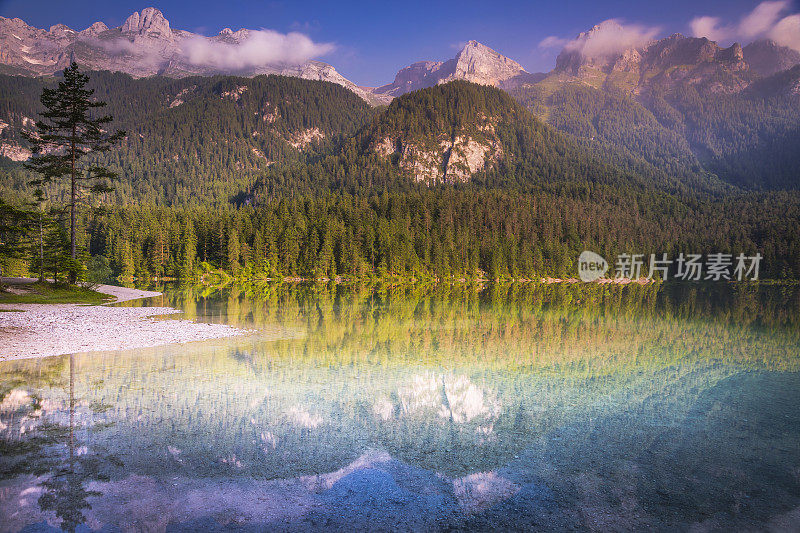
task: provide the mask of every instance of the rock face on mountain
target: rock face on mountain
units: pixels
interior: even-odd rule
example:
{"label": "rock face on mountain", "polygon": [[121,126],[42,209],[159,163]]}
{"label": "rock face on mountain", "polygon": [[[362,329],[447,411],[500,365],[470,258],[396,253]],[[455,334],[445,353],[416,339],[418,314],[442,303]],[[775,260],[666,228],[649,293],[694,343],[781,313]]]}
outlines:
{"label": "rock face on mountain", "polygon": [[141,13],[135,12],[129,16],[121,28],[122,33],[155,34],[167,38],[171,38],[171,32],[169,23],[158,9],[150,7],[144,9]]}
{"label": "rock face on mountain", "polygon": [[642,58],[642,43],[618,43],[617,46],[611,47],[605,44],[601,45],[595,44],[599,40],[604,40],[601,36],[605,33],[622,34],[622,28],[620,24],[612,19],[595,26],[589,31],[580,33],[574,40],[567,44],[558,56],[556,61],[555,72],[566,72],[575,75],[591,69],[630,72],[639,68]]}
{"label": "rock face on mountain", "polygon": [[[103,22],[96,22],[79,33],[61,24],[45,30],[32,27],[20,19],[0,17],[0,72],[35,76],[52,75],[75,61],[87,69],[118,71],[137,77],[160,75],[177,78],[193,75],[232,74],[247,76],[262,74],[278,74],[332,82],[346,87],[372,103],[379,103],[387,100],[344,78],[331,65],[314,60],[301,64],[265,64],[243,67],[223,66],[209,59],[209,50],[216,45],[236,45],[245,43],[251,36],[250,30],[242,29],[235,32],[227,28],[215,36],[209,37],[171,28],[169,22],[158,9],[149,7],[139,12],[132,13],[120,27],[109,29]],[[230,50],[219,50],[222,55]]]}
{"label": "rock face on mountain", "polygon": [[760,40],[749,44],[743,48],[743,57],[749,66],[751,71],[761,76],[770,76],[777,73],[791,68],[795,65],[800,64],[800,53],[787,47],[781,46],[770,40]]}
{"label": "rock face on mountain", "polygon": [[772,75],[800,63],[800,53],[770,41],[758,41],[743,48],[738,42],[725,49],[706,38],[686,37],[678,33],[663,39],[648,41],[620,50],[593,50],[587,46],[580,46],[581,42],[590,40],[593,32],[600,31],[597,25],[592,31],[581,34],[558,55],[555,68],[550,74],[551,81],[556,80],[563,82],[583,82],[595,87],[606,87],[631,93],[635,95],[646,94],[654,88],[661,92],[685,84],[692,85],[705,92],[716,93],[739,93],[759,78]]}
{"label": "rock face on mountain", "polygon": [[722,48],[714,42],[704,38],[686,37],[680,34],[675,34],[671,36],[652,43],[643,50],[642,68],[646,71],[662,71],[675,68],[686,67],[694,67],[707,63],[715,63],[724,65],[731,70],[747,70],[747,66],[743,62],[743,53],[742,48],[737,42],[728,48]]}
{"label": "rock face on mountain", "polygon": [[694,38],[676,34],[663,39],[598,46],[600,33],[622,29],[616,21],[607,21],[586,32],[582,33],[559,54],[554,70],[547,74],[530,74],[518,63],[475,41],[469,41],[455,58],[443,62],[421,61],[400,70],[392,83],[374,89],[372,94],[389,99],[417,90],[456,80],[464,80],[511,90],[547,79],[551,82],[582,82],[595,87],[605,86],[633,94],[646,94],[654,87],[669,89],[687,83],[715,93],[737,93],[749,86],[755,79],[786,70],[800,62],[800,53],[769,41],[758,41],[743,48],[738,42],[725,49],[705,38]]}
{"label": "rock face on mountain", "polygon": [[797,187],[797,137],[800,127],[800,53],[768,41],[755,42],[743,47],[737,42],[726,48],[706,38],[687,37],[679,34],[656,40],[651,34],[630,36],[616,21],[607,21],[567,43],[558,57],[556,67],[541,82],[523,83],[508,90],[511,94],[544,121],[594,147],[605,146],[619,157],[649,165],[657,171],[704,182],[706,172],[731,184],[762,188]]}
{"label": "rock face on mountain", "polygon": [[413,64],[400,70],[397,74],[393,83],[378,87],[373,91],[377,94],[382,94],[391,97],[396,97],[412,91],[433,86],[437,84],[440,78],[439,75],[443,62],[426,61],[422,61]]}
{"label": "rock face on mountain", "polygon": [[[469,41],[453,60],[447,62],[449,66],[441,72],[447,75],[440,80],[440,84],[455,80],[463,80],[485,85],[492,85],[497,86],[506,81],[515,77],[527,73],[520,64],[500,54],[488,47],[475,41]],[[452,72],[449,70],[452,65]]]}
{"label": "rock face on mountain", "polygon": [[464,80],[480,84],[500,87],[518,78],[529,75],[520,64],[500,54],[494,50],[476,41],[472,40],[467,43],[454,58],[444,62],[423,61],[415,63],[399,71],[393,83],[377,88],[373,92],[378,95],[384,95],[394,97],[416,90],[455,80]]}
{"label": "rock face on mountain", "polygon": [[671,89],[688,84],[709,93],[728,94],[741,92],[759,79],[783,72],[800,63],[800,52],[766,40],[753,42],[742,48],[737,42],[726,49],[705,38],[692,38],[677,34],[657,41],[641,37],[626,41],[622,36],[609,46],[607,34],[625,36],[619,23],[613,20],[606,21],[581,34],[566,46],[557,59],[555,68],[549,74],[530,74],[517,62],[476,41],[469,41],[454,58],[444,61],[420,61],[400,70],[392,83],[376,88],[361,87],[345,78],[331,65],[317,60],[291,62],[239,63],[229,61],[233,49],[240,45],[256,48],[259,31],[225,28],[217,35],[208,37],[173,28],[159,9],[150,7],[129,16],[120,27],[110,28],[98,21],[80,32],[58,23],[46,30],[30,26],[20,19],[0,18],[0,73],[31,76],[52,75],[75,61],[87,69],[117,71],[140,77],[160,75],[177,78],[195,75],[230,74],[244,76],[275,74],[332,82],[346,87],[373,105],[387,104],[394,98],[412,91],[460,80],[512,90],[536,84],[544,79],[549,87],[576,82],[599,88],[604,87],[637,96]]}
{"label": "rock face on mountain", "polygon": [[454,135],[445,133],[426,139],[409,140],[402,137],[395,138],[387,136],[374,143],[372,147],[377,154],[385,158],[397,156],[399,166],[412,177],[414,181],[431,185],[439,183],[456,183],[469,181],[472,175],[499,161],[503,156],[502,146],[496,136],[494,123],[488,119],[479,124],[480,133],[476,135],[460,132]]}
{"label": "rock face on mountain", "polygon": [[[741,70],[746,70],[743,60],[742,47],[736,42],[732,47],[724,49],[706,38],[690,38],[677,34],[658,40],[641,38],[624,42],[624,28],[616,21],[610,19],[577,36],[575,40],[567,44],[557,58],[554,72],[571,74],[577,76],[584,75],[593,70],[598,70],[607,74],[613,72],[638,73],[662,71],[673,68],[696,66],[703,63],[725,62]],[[607,43],[609,35],[620,35],[620,42],[611,44]]]}
{"label": "rock face on mountain", "polygon": [[375,154],[398,168],[412,180],[426,185],[469,182],[476,173],[491,170],[508,156],[515,157],[521,153],[510,154],[506,148],[504,133],[523,136],[517,129],[523,130],[527,120],[533,117],[506,93],[495,88],[457,80],[451,83],[441,84],[399,97],[392,102],[388,109],[362,130],[357,144],[368,154]]}

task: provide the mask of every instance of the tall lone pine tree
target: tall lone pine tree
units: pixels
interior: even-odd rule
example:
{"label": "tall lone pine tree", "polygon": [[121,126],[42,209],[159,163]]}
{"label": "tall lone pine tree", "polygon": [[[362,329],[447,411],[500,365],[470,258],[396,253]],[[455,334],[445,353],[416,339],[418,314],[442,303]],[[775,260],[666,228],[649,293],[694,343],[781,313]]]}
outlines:
{"label": "tall lone pine tree", "polygon": [[40,175],[30,183],[35,186],[45,185],[57,180],[70,179],[70,239],[72,266],[68,280],[74,284],[77,272],[74,265],[77,260],[76,231],[76,219],[77,205],[84,192],[95,193],[110,191],[107,181],[117,178],[116,174],[101,166],[91,163],[81,164],[85,156],[94,153],[106,152],[126,134],[122,131],[114,133],[107,132],[102,128],[114,119],[109,115],[93,119],[89,112],[95,108],[103,107],[107,103],[89,100],[95,90],[85,88],[90,78],[79,71],[77,64],[73,62],[64,72],[63,79],[55,89],[44,88],[41,97],[41,102],[46,110],[40,114],[41,120],[36,123],[36,131],[25,135],[32,146],[34,157],[24,166]]}

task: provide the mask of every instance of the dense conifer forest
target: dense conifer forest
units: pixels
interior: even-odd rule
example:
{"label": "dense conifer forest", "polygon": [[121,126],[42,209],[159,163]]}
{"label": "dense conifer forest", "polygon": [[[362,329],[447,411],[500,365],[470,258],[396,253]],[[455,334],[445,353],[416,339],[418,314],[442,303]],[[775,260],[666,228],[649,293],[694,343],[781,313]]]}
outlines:
{"label": "dense conifer forest", "polygon": [[[620,253],[762,253],[761,278],[800,279],[800,200],[797,177],[791,120],[761,120],[765,114],[792,114],[778,101],[694,103],[690,95],[648,108],[628,99],[577,86],[549,95],[513,94],[460,81],[406,94],[385,108],[371,108],[353,93],[335,84],[275,76],[133,79],[123,74],[91,73],[91,86],[115,119],[112,127],[128,133],[121,145],[96,160],[121,175],[112,192],[85,201],[80,222],[80,241],[89,280],[192,278],[219,271],[245,278],[443,278],[532,279],[546,276],[575,277],[579,252],[588,248],[612,261]],[[27,210],[27,250],[3,257],[5,272],[37,271],[40,239],[47,272],[63,271],[63,188],[49,187],[45,201],[33,202],[29,172],[19,163],[0,158],[0,191],[8,204]],[[438,147],[439,139],[463,136],[484,139],[486,121],[492,124],[492,140],[504,154],[463,183],[420,183],[401,161],[401,152],[385,157],[376,152],[375,144],[388,137],[403,145]],[[20,135],[41,110],[38,95],[54,80],[0,76],[0,117],[10,124],[0,132],[0,142],[25,146]],[[761,153],[774,167],[765,166],[747,154],[748,138],[767,135],[778,156]],[[711,131],[747,128],[739,138]],[[763,170],[765,179],[749,187],[755,173]]]}

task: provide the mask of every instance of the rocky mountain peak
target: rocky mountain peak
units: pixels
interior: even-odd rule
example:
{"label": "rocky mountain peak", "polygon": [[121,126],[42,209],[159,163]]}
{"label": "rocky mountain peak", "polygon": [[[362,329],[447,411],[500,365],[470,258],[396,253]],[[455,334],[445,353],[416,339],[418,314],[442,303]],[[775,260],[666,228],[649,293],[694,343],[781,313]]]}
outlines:
{"label": "rocky mountain peak", "polygon": [[439,78],[438,74],[443,63],[434,61],[420,61],[403,68],[396,74],[394,82],[375,89],[374,93],[380,95],[384,95],[389,98],[398,96],[416,90],[436,85]]}
{"label": "rocky mountain peak", "polygon": [[726,59],[732,61],[742,61],[744,58],[743,49],[741,45],[736,41],[732,46],[725,51]]}
{"label": "rocky mountain peak", "polygon": [[637,35],[629,34],[617,20],[611,19],[594,26],[588,31],[579,33],[576,38],[568,43],[557,57],[555,72],[565,72],[576,75],[586,68],[607,71],[633,72],[637,70],[644,55],[644,51],[652,42],[647,35]]}
{"label": "rocky mountain peak", "polygon": [[0,16],[0,23],[4,26],[28,26],[23,20],[17,17],[13,18],[9,18]]}
{"label": "rocky mountain peak", "polygon": [[678,33],[659,40],[636,44],[602,54],[587,51],[588,46],[582,46],[581,43],[588,43],[593,31],[599,31],[600,27],[596,25],[591,31],[583,33],[560,53],[557,59],[555,72],[562,72],[577,76],[596,76],[598,70],[606,73],[617,72],[624,72],[636,74],[647,72],[654,74],[672,69],[702,68],[722,68],[732,71],[746,71],[748,67],[744,60],[745,52],[738,42],[727,48],[721,48],[717,43],[706,38],[687,37]]}
{"label": "rocky mountain peak", "polygon": [[108,30],[107,25],[99,21],[92,24],[92,25],[80,32],[83,36],[84,35],[96,36]]}
{"label": "rocky mountain peak", "polygon": [[466,80],[485,85],[498,85],[502,82],[521,74],[526,74],[524,68],[517,62],[474,40],[470,40],[456,56],[453,72],[444,79],[440,80],[441,83],[457,79]]}
{"label": "rocky mountain peak", "polygon": [[639,50],[635,49],[626,50],[614,61],[612,69],[617,72],[636,72],[640,65],[643,57]]}
{"label": "rocky mountain peak", "polygon": [[743,57],[750,67],[750,71],[762,76],[770,76],[777,73],[791,68],[796,65],[800,64],[800,52],[784,46],[779,45],[771,40],[759,40],[751,43],[743,48]]}
{"label": "rocky mountain peak", "polygon": [[478,57],[476,58],[493,57],[504,57],[489,47],[475,40],[469,40],[456,55],[456,59]]}
{"label": "rocky mountain peak", "polygon": [[250,37],[250,30],[242,28],[234,32],[233,32],[231,36],[238,41],[242,41],[245,40]]}
{"label": "rocky mountain peak", "polygon": [[168,20],[164,17],[161,11],[156,8],[149,7],[139,12],[135,12],[129,16],[121,28],[122,32],[126,33],[151,34],[158,34],[165,37],[171,37],[171,31]]}
{"label": "rocky mountain peak", "polygon": [[465,80],[484,85],[499,86],[511,79],[528,74],[520,64],[500,54],[486,45],[470,39],[454,58],[444,62],[434,61],[420,61],[402,69],[398,72],[393,83],[375,89],[374,94],[395,97],[416,90],[430,87],[455,80]]}
{"label": "rocky mountain peak", "polygon": [[106,70],[126,73],[136,77],[159,75],[178,78],[195,75],[231,74],[250,76],[262,74],[278,74],[332,82],[346,87],[371,103],[388,102],[342,77],[330,64],[309,60],[302,64],[272,64],[268,62],[244,70],[236,64],[229,65],[195,60],[186,53],[185,43],[190,40],[203,41],[212,48],[222,42],[231,45],[243,43],[253,35],[248,29],[233,30],[226,28],[214,37],[208,37],[177,29],[173,30],[160,10],[150,7],[130,15],[122,26],[111,30],[101,21],[78,33],[60,24],[54,26],[48,31],[30,26],[20,19],[0,18],[0,67],[9,67],[12,71],[34,76],[52,75],[75,61],[87,70]]}
{"label": "rocky mountain peak", "polygon": [[48,31],[49,33],[57,38],[68,38],[74,35],[76,32],[67,26],[63,24],[57,24],[50,27]]}

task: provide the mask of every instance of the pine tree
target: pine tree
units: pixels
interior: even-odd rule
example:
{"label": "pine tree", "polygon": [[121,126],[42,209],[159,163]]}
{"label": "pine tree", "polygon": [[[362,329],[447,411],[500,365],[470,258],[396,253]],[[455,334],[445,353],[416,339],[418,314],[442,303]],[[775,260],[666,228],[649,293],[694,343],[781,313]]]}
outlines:
{"label": "pine tree", "polygon": [[133,281],[135,274],[135,267],[130,240],[125,238],[122,244],[121,257],[122,265],[122,270],[119,278],[126,281]]}
{"label": "pine tree", "polygon": [[45,279],[44,272],[44,239],[45,217],[44,209],[46,200],[43,192],[41,189],[37,189],[34,194],[37,210],[36,216],[38,229],[38,249],[39,253],[38,257],[39,269],[39,282],[43,283]]}
{"label": "pine tree", "polygon": [[262,232],[256,229],[254,236],[253,247],[253,268],[255,273],[262,274],[266,269],[266,248],[263,237]]}
{"label": "pine tree", "polygon": [[229,228],[229,233],[227,245],[226,265],[229,270],[234,272],[240,268],[240,243],[236,226]]}
{"label": "pine tree", "polygon": [[44,237],[43,244],[43,256],[44,261],[43,272],[51,272],[55,283],[59,283],[59,274],[64,272],[71,271],[73,265],[69,252],[69,236],[65,228],[62,224],[51,220]]}
{"label": "pine tree", "polygon": [[[40,99],[46,111],[39,115],[43,118],[36,123],[36,132],[23,134],[32,146],[34,157],[24,166],[41,176],[31,181],[32,185],[46,185],[56,180],[69,179],[70,187],[70,253],[73,263],[77,262],[76,223],[77,203],[84,192],[102,193],[111,190],[106,182],[117,177],[114,173],[96,163],[80,164],[87,154],[106,152],[125,135],[122,131],[114,133],[106,132],[103,128],[114,119],[110,116],[103,116],[95,119],[90,116],[90,109],[106,106],[105,102],[89,100],[94,91],[85,88],[90,78],[80,72],[75,62],[64,70],[64,78],[55,89],[44,88]],[[75,264],[70,269],[70,283],[76,282],[77,270]]]}
{"label": "pine tree", "polygon": [[30,215],[23,209],[13,206],[0,198],[0,275],[2,275],[2,270],[5,262],[9,259],[21,257],[26,249],[26,244],[25,240],[26,232],[26,225]]}
{"label": "pine tree", "polygon": [[187,217],[181,241],[181,263],[179,277],[186,279],[192,277],[194,270],[197,248],[197,240],[191,219]]}

